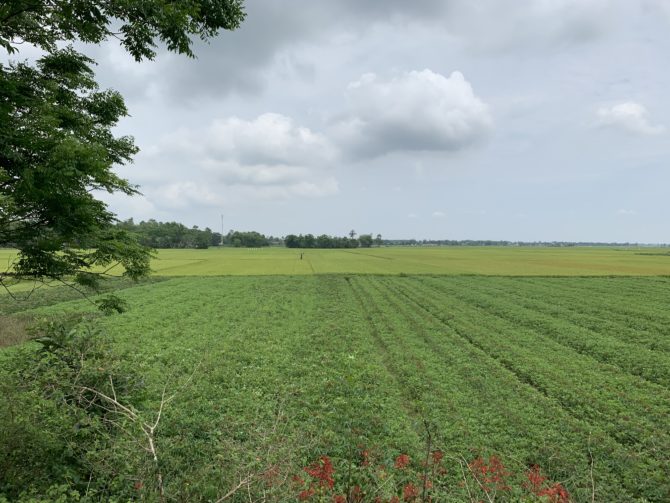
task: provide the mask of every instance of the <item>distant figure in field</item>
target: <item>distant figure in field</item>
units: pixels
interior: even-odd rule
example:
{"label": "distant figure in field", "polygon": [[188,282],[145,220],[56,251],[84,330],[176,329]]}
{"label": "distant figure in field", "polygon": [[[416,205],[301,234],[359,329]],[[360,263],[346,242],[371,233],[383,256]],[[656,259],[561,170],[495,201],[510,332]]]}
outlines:
{"label": "distant figure in field", "polygon": [[303,253],[300,253],[300,260],[304,259],[303,258]]}

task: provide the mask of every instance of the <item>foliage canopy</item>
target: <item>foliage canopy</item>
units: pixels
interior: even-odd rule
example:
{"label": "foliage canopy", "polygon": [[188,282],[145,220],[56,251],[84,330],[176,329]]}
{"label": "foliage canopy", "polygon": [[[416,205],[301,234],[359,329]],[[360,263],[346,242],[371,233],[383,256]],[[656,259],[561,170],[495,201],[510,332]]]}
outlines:
{"label": "foliage canopy", "polygon": [[136,223],[133,218],[117,223],[117,228],[125,230],[137,236],[140,243],[151,248],[190,248],[205,249],[212,245],[219,245],[221,242],[221,234],[212,232],[208,227],[202,230],[196,226],[189,228],[182,224],[177,222],[158,222],[153,219]]}
{"label": "foliage canopy", "polygon": [[241,0],[184,0],[177,2],[165,0],[11,0],[0,5],[0,46],[12,55],[24,41],[46,52],[34,65],[26,62],[0,64],[0,247],[13,247],[19,250],[18,260],[7,271],[0,273],[0,283],[7,278],[60,279],[74,277],[78,283],[94,286],[101,273],[120,263],[129,277],[138,278],[149,273],[150,252],[129,233],[112,225],[117,219],[95,195],[95,191],[119,192],[129,195],[137,194],[137,188],[115,174],[112,167],[129,163],[138,150],[130,136],[115,137],[111,130],[128,111],[119,92],[98,89],[91,66],[94,61],[69,47],[59,49],[59,42],[77,40],[94,44],[115,36],[136,60],[153,59],[158,42],[162,42],[168,50],[192,56],[192,36],[206,39],[217,34],[218,30],[237,28],[245,16]]}
{"label": "foliage canopy", "polygon": [[171,51],[192,56],[192,35],[204,40],[216,36],[220,29],[232,30],[238,27],[245,16],[241,0],[29,0],[7,0],[0,5],[0,45],[10,53],[15,52],[17,43],[26,42],[53,53],[58,42],[80,40],[87,43],[99,43],[114,36],[136,60],[156,57],[155,48],[159,40]]}

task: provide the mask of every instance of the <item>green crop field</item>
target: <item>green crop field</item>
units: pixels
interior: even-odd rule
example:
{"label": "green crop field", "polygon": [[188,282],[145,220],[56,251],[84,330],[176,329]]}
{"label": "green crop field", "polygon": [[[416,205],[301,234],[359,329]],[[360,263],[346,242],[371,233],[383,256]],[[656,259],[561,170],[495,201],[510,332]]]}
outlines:
{"label": "green crop field", "polygon": [[[161,251],[153,265],[159,278],[148,284],[125,284],[115,292],[129,303],[127,313],[94,319],[130,368],[142,376],[144,390],[138,407],[147,413],[157,410],[163,388],[173,391],[176,398],[164,409],[158,435],[166,493],[181,501],[215,501],[250,473],[262,474],[249,488],[251,500],[294,500],[300,489],[289,481],[292,474],[306,476],[303,467],[323,455],[334,461],[336,488],[351,479],[351,464],[363,451],[375,453],[378,463],[391,467],[380,475],[375,495],[390,498],[395,481],[407,482],[391,468],[398,454],[407,453],[420,471],[429,434],[432,449],[445,453],[446,467],[435,501],[487,500],[474,479],[468,487],[467,460],[495,455],[515,474],[538,464],[549,480],[562,483],[574,501],[670,501],[670,309],[670,258],[663,250],[631,249],[384,248],[367,250],[307,251],[301,262],[295,249]],[[54,289],[39,293],[22,308],[5,297],[0,304],[7,317],[92,312],[96,309],[73,293]],[[12,359],[31,349],[31,343],[0,352],[0,373],[10,372]],[[498,500],[551,501],[550,497],[524,500],[516,478],[510,492],[499,491]],[[280,467],[284,483],[274,494],[265,479],[269,466]],[[29,447],[39,454],[47,448],[38,443]],[[365,478],[358,465],[353,477]],[[248,501],[246,492],[235,501]]]}

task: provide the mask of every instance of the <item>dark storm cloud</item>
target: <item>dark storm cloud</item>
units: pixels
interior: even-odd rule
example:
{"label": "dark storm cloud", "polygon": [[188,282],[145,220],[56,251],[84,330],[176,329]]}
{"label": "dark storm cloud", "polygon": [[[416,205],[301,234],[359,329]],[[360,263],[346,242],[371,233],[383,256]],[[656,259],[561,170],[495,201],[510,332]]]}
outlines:
{"label": "dark storm cloud", "polygon": [[368,20],[384,20],[394,16],[399,16],[407,18],[434,18],[434,16],[445,13],[450,2],[446,0],[417,0],[413,1],[401,0],[371,0],[367,1],[355,0],[342,0],[338,2],[329,2],[350,16],[361,18]]}
{"label": "dark storm cloud", "polygon": [[[233,32],[225,32],[209,43],[196,43],[195,50],[197,61],[170,54],[163,54],[158,58],[157,71],[162,76],[160,85],[171,99],[185,104],[194,98],[223,96],[231,92],[252,96],[260,92],[268,85],[267,69],[274,62],[277,55],[290,46],[327,40],[332,34],[343,30],[347,31],[364,32],[372,23],[398,19],[430,19],[444,11],[445,1],[425,0],[410,2],[398,0],[386,1],[370,1],[316,2],[308,0],[248,0],[246,4],[247,18],[239,29]],[[298,61],[290,61],[296,73],[309,75],[313,70],[307,65]]]}
{"label": "dark storm cloud", "polygon": [[237,31],[224,33],[209,43],[198,43],[195,49],[198,59],[190,60],[176,56],[163,56],[159,62],[168,92],[171,97],[187,101],[190,97],[213,96],[221,96],[233,91],[242,94],[256,94],[265,86],[264,69],[273,61],[275,54],[287,46],[309,35],[312,28],[308,9],[302,10],[287,9],[283,2],[274,2],[252,1],[247,3],[247,19]]}
{"label": "dark storm cloud", "polygon": [[448,30],[462,39],[466,47],[477,52],[491,54],[516,53],[544,53],[592,42],[606,35],[616,28],[628,6],[635,3],[624,0],[481,0],[475,1],[451,2],[445,14],[444,21]]}
{"label": "dark storm cloud", "polygon": [[208,42],[195,41],[193,48],[197,58],[191,59],[159,49],[155,62],[137,64],[113,41],[97,46],[86,46],[85,51],[104,64],[99,72],[102,81],[122,90],[128,98],[159,92],[177,106],[205,96],[223,96],[231,92],[247,95],[259,93],[264,87],[264,71],[273,61],[276,54],[288,46],[310,36],[317,28],[313,20],[319,11],[308,1],[300,9],[292,8],[288,4],[304,2],[283,2],[268,0],[245,1],[247,16],[239,29],[231,32],[223,31]]}
{"label": "dark storm cloud", "polygon": [[[113,48],[91,49],[101,54],[118,71],[108,80],[130,97],[138,94],[159,93],[176,105],[190,106],[194,101],[203,98],[220,98],[232,93],[248,96],[258,95],[269,85],[284,85],[269,71],[279,56],[300,46],[317,46],[326,44],[339,34],[346,33],[361,38],[377,23],[392,23],[402,30],[405,23],[418,22],[449,32],[461,38],[466,46],[485,52],[511,51],[523,46],[528,49],[590,40],[602,32],[609,19],[607,8],[618,3],[614,0],[516,0],[512,1],[484,0],[478,3],[437,0],[386,0],[319,2],[311,0],[246,0],[247,17],[239,29],[232,32],[223,32],[208,43],[197,41],[194,46],[195,60],[161,51],[149,69],[135,67],[129,57]],[[327,64],[327,61],[303,61],[288,56],[285,61],[297,75],[307,78],[314,73],[314,65]]]}

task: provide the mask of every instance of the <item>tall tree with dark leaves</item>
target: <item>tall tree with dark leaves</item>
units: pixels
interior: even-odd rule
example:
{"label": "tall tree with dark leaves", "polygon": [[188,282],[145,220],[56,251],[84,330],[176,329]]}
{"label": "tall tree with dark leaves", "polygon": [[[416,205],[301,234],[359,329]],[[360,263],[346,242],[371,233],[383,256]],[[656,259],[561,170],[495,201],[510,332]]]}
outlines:
{"label": "tall tree with dark leaves", "polygon": [[0,246],[18,249],[17,261],[0,273],[0,283],[23,279],[73,281],[94,287],[99,278],[120,263],[126,275],[136,279],[149,273],[150,250],[140,245],[133,236],[121,228],[114,228],[115,216],[94,194],[96,190],[136,195],[139,189],[115,174],[113,168],[130,162],[138,150],[130,136],[115,137],[111,130],[127,112],[122,96],[115,91],[98,89],[92,68],[94,61],[69,47],[62,48],[62,42],[98,43],[115,37],[136,60],[154,59],[159,43],[171,51],[193,57],[192,38],[209,39],[222,29],[231,30],[239,26],[245,16],[242,0],[9,0],[0,4],[0,46],[11,55],[17,53],[22,43],[32,44],[46,53],[35,64],[21,63],[0,64]]}

